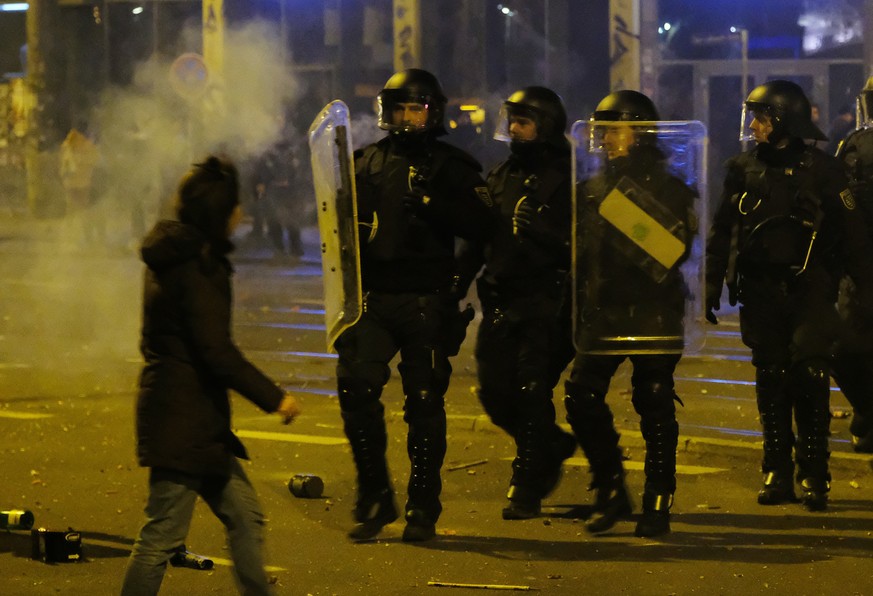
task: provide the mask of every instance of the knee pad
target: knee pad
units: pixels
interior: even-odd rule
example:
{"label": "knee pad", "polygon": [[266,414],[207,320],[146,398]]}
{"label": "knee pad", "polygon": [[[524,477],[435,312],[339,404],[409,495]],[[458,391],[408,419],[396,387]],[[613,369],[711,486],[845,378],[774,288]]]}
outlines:
{"label": "knee pad", "polygon": [[682,403],[671,386],[657,381],[646,381],[638,383],[633,387],[632,402],[636,412],[641,415],[646,415],[655,419],[668,419],[672,420],[675,414],[675,407],[674,400]]}
{"label": "knee pad", "polygon": [[787,370],[785,366],[772,364],[761,366],[756,368],[756,387],[768,389],[779,387],[783,384],[786,378]]}
{"label": "knee pad", "polygon": [[426,390],[420,390],[407,393],[404,408],[405,412],[404,419],[406,422],[428,418],[442,414],[444,411],[444,401],[442,395]]}
{"label": "knee pad", "polygon": [[790,390],[796,395],[819,398],[829,399],[829,386],[830,370],[825,361],[815,359],[796,363],[791,368],[791,374],[787,375]]}
{"label": "knee pad", "polygon": [[565,392],[564,403],[568,417],[575,417],[584,416],[589,412],[601,408],[605,405],[605,396],[601,395],[589,390],[587,390],[576,384],[568,381],[565,385]]}
{"label": "knee pad", "polygon": [[375,387],[364,380],[346,377],[340,377],[338,380],[338,400],[342,411],[361,411],[371,408],[373,404],[378,403],[381,393],[381,388]]}

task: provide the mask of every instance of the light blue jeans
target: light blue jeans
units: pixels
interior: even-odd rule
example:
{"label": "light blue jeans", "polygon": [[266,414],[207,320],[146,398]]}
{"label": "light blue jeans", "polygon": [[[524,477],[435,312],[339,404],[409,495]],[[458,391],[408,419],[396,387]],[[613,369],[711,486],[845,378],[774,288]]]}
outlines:
{"label": "light blue jeans", "polygon": [[238,460],[234,459],[229,477],[201,476],[164,468],[151,468],[149,482],[149,496],[145,511],[147,519],[133,547],[121,592],[122,596],[152,596],[158,593],[168,562],[175,550],[182,546],[189,530],[197,496],[201,497],[226,528],[235,577],[241,593],[247,595],[266,595],[271,593],[263,562],[263,534],[264,518],[254,490]]}

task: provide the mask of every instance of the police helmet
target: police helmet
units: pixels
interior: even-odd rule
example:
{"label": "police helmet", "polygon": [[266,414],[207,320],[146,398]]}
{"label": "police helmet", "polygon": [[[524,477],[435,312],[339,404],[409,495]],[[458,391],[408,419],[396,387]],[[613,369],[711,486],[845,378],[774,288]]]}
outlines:
{"label": "police helmet", "polygon": [[[529,118],[535,122],[537,130],[537,136],[536,141],[545,143],[558,147],[568,147],[568,142],[565,135],[567,123],[567,115],[563,101],[559,95],[550,89],[539,86],[529,86],[515,92],[504,102],[500,120],[501,126],[505,125],[508,132],[508,117],[513,116],[523,116]],[[501,138],[498,133],[497,138]]]}
{"label": "police helmet", "polygon": [[785,137],[794,137],[804,139],[827,140],[827,136],[812,122],[811,111],[811,105],[800,86],[793,82],[785,80],[774,80],[763,84],[752,90],[744,104],[744,116],[743,121],[745,126],[745,111],[761,112],[769,116],[773,127],[773,131],[768,139],[771,143]]}
{"label": "police helmet", "polygon": [[659,121],[660,117],[654,104],[650,98],[641,92],[630,90],[619,90],[608,95],[600,101],[592,115],[592,119],[596,121]]}
{"label": "police helmet", "polygon": [[873,127],[873,75],[867,81],[864,87],[858,95],[856,99],[856,125],[858,129]]}
{"label": "police helmet", "polygon": [[[413,68],[400,71],[391,76],[377,97],[378,105],[378,124],[381,129],[401,133],[434,131],[439,134],[446,134],[444,126],[444,117],[446,101],[439,82],[435,76],[426,70]],[[426,111],[426,119],[420,124],[394,123],[394,112],[398,104],[413,103],[422,105]]]}

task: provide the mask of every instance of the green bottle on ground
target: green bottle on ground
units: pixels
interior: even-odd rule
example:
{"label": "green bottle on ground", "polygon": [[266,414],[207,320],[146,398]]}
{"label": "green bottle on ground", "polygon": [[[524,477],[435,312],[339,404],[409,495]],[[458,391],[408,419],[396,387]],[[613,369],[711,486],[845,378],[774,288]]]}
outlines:
{"label": "green bottle on ground", "polygon": [[32,512],[28,510],[8,510],[4,511],[0,511],[0,529],[11,530],[27,530],[31,529],[34,523],[34,516]]}

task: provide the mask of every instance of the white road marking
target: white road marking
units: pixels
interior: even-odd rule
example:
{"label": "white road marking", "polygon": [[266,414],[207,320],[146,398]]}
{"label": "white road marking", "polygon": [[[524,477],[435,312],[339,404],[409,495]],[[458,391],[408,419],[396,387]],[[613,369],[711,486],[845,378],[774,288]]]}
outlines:
{"label": "white road marking", "polygon": [[54,414],[25,412],[20,412],[5,410],[0,410],[0,418],[23,419],[21,420],[32,419],[41,419],[53,417]]}
{"label": "white road marking", "polygon": [[244,438],[268,440],[284,442],[303,443],[322,445],[343,445],[348,443],[347,438],[298,434],[267,431],[243,430],[239,430],[235,432],[240,438]]}
{"label": "white road marking", "polygon": [[[132,546],[125,543],[102,539],[90,538],[86,533],[82,533],[82,539],[83,547],[87,558],[87,547],[91,545],[99,546],[131,552]],[[198,553],[201,556],[208,558],[216,565],[227,567],[233,567],[233,562],[227,559],[215,557]],[[286,571],[286,569],[281,567],[273,566],[264,566],[266,571],[271,572],[277,572]]]}
{"label": "white road marking", "polygon": [[[676,469],[676,474],[691,475],[695,475],[719,473],[728,471],[724,468],[677,464]],[[588,468],[588,461],[583,457],[572,457],[564,461],[564,465],[575,467],[581,467]],[[626,470],[644,471],[644,462],[634,461],[624,461],[623,464]]]}

